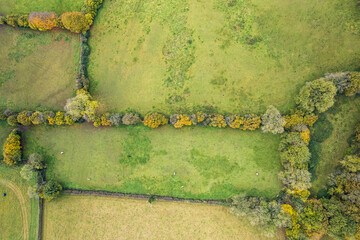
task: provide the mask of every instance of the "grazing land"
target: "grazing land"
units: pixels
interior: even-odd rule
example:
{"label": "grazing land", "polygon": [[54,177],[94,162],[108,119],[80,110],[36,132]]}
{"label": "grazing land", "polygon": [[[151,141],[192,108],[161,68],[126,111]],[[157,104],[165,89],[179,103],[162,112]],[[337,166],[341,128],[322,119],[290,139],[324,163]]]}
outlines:
{"label": "grazing land", "polygon": [[38,0],[34,1],[24,0],[0,0],[0,14],[27,14],[31,12],[38,11],[52,11],[58,13],[56,14],[61,14],[65,12],[72,11],[80,11],[82,5],[84,1],[82,0]]}
{"label": "grazing land", "polygon": [[264,134],[260,131],[250,132],[238,131],[231,129],[188,128],[180,129],[165,127],[155,130],[150,130],[142,126],[138,127],[98,129],[82,125],[68,128],[39,127],[26,132],[25,136],[27,144],[25,149],[28,153],[41,150],[49,159],[47,173],[59,180],[65,187],[104,190],[134,193],[142,193],[191,198],[214,199],[224,199],[243,192],[253,195],[275,197],[282,187],[277,175],[281,168],[279,159],[278,146],[280,137],[272,134]]}
{"label": "grazing land", "polygon": [[73,97],[75,89],[75,79],[78,67],[79,55],[79,36],[58,31],[48,32],[40,32],[24,29],[15,29],[8,27],[0,27],[0,42],[5,43],[0,45],[0,108],[9,108],[13,110],[34,109],[63,109],[67,98]]}
{"label": "grazing land", "polygon": [[[156,201],[150,205],[146,200],[122,199],[110,197],[86,196],[73,196],[65,195],[55,201],[46,204],[44,214],[44,239],[115,239],[241,239],[245,240],[256,239],[269,239],[261,235],[261,229],[251,226],[245,219],[241,220],[229,213],[227,208],[219,206],[214,206],[198,204],[179,203]],[[283,235],[279,234],[273,239],[284,239]]]}
{"label": "grazing land", "polygon": [[243,0],[239,1],[217,0],[196,0],[180,1],[158,0],[146,1],[114,0],[105,2],[98,15],[91,33],[90,44],[92,51],[90,56],[89,73],[92,87],[91,92],[110,110],[122,111],[131,108],[142,113],[154,110],[169,113],[195,110],[199,108],[214,109],[219,112],[263,112],[268,105],[276,105],[281,111],[286,111],[295,106],[294,96],[305,82],[321,77],[327,72],[354,70],[359,67],[360,44],[356,22],[360,19],[356,6],[357,1],[351,0],[316,1],[308,0],[297,2],[285,0]]}
{"label": "grazing land", "polygon": [[[324,141],[320,143],[320,148],[317,146],[320,150],[318,154],[319,161],[315,170],[315,180],[313,183],[313,191],[316,193],[323,189],[326,189],[329,178],[334,171],[338,163],[344,156],[344,151],[349,145],[348,140],[354,132],[356,124],[359,123],[360,117],[360,97],[352,98],[341,96],[337,101],[333,107],[324,114],[326,119],[330,122],[332,130],[331,135]],[[312,132],[316,134],[324,131],[324,124],[316,123]]]}

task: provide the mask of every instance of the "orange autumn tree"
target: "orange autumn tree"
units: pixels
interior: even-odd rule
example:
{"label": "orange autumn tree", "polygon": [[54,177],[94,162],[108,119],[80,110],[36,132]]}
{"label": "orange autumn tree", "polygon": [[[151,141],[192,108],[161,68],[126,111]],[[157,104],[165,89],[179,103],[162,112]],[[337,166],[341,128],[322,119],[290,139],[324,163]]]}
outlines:
{"label": "orange autumn tree", "polygon": [[56,13],[52,12],[31,12],[33,13],[29,14],[29,25],[31,29],[42,31],[45,31],[53,29],[53,28],[58,26],[58,17]]}

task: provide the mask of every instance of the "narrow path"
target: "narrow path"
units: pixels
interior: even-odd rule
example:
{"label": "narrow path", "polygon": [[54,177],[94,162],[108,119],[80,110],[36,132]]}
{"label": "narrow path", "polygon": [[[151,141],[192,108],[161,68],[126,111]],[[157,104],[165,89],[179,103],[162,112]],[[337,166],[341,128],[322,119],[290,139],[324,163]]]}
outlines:
{"label": "narrow path", "polygon": [[23,228],[23,238],[24,240],[28,240],[29,238],[29,228],[27,212],[26,207],[26,202],[23,195],[22,195],[21,191],[15,184],[11,182],[6,180],[0,179],[0,184],[11,189],[12,190],[19,201],[21,209],[22,220]]}

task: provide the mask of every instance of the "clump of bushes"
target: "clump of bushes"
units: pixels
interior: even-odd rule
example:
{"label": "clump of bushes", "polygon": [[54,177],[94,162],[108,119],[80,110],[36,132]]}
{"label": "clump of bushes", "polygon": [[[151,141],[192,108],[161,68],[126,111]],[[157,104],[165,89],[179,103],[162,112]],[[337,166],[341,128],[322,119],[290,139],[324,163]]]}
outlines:
{"label": "clump of bushes", "polygon": [[100,8],[103,1],[104,0],[85,0],[85,2],[83,6],[82,10],[85,14],[89,20],[90,21],[91,21],[89,25],[91,25],[95,18],[97,14],[98,9]]}
{"label": "clump of bushes", "polygon": [[186,114],[174,114],[170,116],[170,123],[176,128],[181,128],[184,126],[188,126],[195,125],[196,123],[196,121],[195,116],[191,116]]}
{"label": "clump of bushes", "polygon": [[212,127],[223,128],[227,126],[226,121],[224,116],[220,114],[213,114],[209,116],[209,123],[208,125]]}
{"label": "clump of bushes", "polygon": [[312,127],[314,124],[318,119],[318,117],[314,114],[313,113],[309,114],[305,114],[305,112],[297,109],[290,112],[293,112],[289,115],[284,116],[285,120],[285,125],[283,126],[287,129],[290,129],[295,126],[298,125],[304,125]]}
{"label": "clump of bushes", "polygon": [[58,15],[54,12],[33,12],[29,14],[29,18],[28,19],[30,28],[35,30],[44,31],[50,30],[58,26]]}
{"label": "clump of bushes", "polygon": [[72,117],[74,121],[80,120],[82,118],[86,120],[87,121],[95,121],[96,119],[96,108],[98,107],[98,103],[97,101],[93,101],[91,95],[86,90],[82,89],[77,91],[77,93],[76,97],[67,100],[65,107],[66,112]]}
{"label": "clump of bushes", "polygon": [[285,120],[282,116],[279,110],[274,107],[272,105],[268,107],[267,111],[263,114],[261,118],[262,124],[262,131],[265,132],[269,132],[275,134],[280,134],[284,132],[284,126],[286,121]]}
{"label": "clump of bushes", "polygon": [[141,123],[141,119],[139,115],[135,113],[131,112],[127,112],[122,118],[122,123],[125,125],[135,125],[139,123],[140,121]]}
{"label": "clump of bushes", "polygon": [[16,164],[20,162],[21,161],[22,153],[21,148],[22,150],[20,131],[16,129],[14,129],[10,134],[6,140],[6,141],[3,147],[3,154],[4,160],[3,160],[7,165],[11,166]]}
{"label": "clump of bushes", "polygon": [[76,33],[86,32],[89,29],[91,24],[92,24],[92,20],[88,18],[91,16],[85,14],[81,12],[73,11],[75,12],[67,12],[63,14],[62,13],[61,19],[63,26],[70,31]]}
{"label": "clump of bushes", "polygon": [[158,113],[154,112],[156,113],[149,113],[145,115],[144,120],[143,122],[145,126],[147,126],[151,128],[157,128],[162,125],[164,125],[168,123],[168,120],[165,115],[161,114],[162,113]]}

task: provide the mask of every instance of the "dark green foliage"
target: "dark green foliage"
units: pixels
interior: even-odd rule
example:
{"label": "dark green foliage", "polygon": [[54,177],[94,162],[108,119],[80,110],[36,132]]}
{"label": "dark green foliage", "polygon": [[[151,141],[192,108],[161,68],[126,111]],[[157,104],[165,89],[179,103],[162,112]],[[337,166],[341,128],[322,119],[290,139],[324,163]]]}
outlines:
{"label": "dark green foliage", "polygon": [[332,133],[333,129],[333,126],[329,120],[323,115],[321,115],[318,120],[314,125],[311,130],[311,133],[312,141],[320,142],[320,143],[324,141],[330,137]]}

